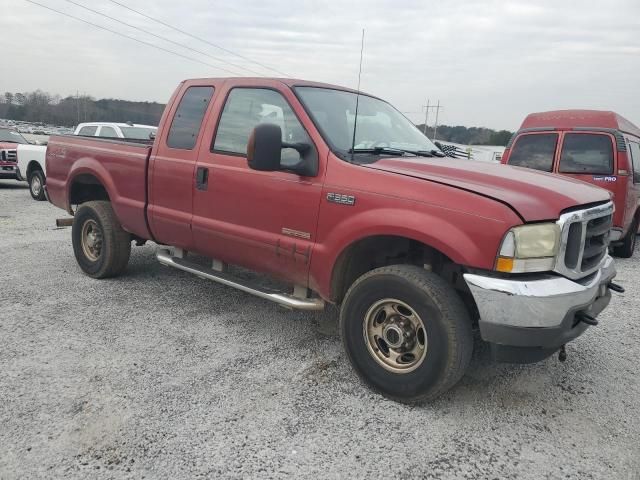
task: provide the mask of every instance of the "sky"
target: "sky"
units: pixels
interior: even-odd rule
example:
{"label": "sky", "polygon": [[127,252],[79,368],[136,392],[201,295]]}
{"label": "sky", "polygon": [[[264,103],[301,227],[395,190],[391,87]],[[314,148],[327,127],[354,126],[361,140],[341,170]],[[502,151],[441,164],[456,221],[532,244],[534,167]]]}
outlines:
{"label": "sky", "polygon": [[[225,50],[180,33],[107,0],[34,0],[41,4],[204,63],[198,63],[72,19],[23,0],[0,0],[1,57],[0,92],[41,90],[64,96],[81,92],[95,97],[167,102],[178,82],[187,78],[234,76],[283,76],[262,66],[268,66],[291,77],[357,87],[362,29],[365,29],[361,89],[389,101],[417,123],[424,123],[423,105],[440,101],[439,123],[516,130],[527,113],[567,108],[588,108],[614,110],[640,125],[640,0],[538,0],[534,1],[512,0],[361,0],[322,1],[286,0],[117,0],[123,4],[216,45]],[[162,37],[158,38],[81,8],[75,2]],[[429,124],[433,123],[436,110],[431,110]]]}

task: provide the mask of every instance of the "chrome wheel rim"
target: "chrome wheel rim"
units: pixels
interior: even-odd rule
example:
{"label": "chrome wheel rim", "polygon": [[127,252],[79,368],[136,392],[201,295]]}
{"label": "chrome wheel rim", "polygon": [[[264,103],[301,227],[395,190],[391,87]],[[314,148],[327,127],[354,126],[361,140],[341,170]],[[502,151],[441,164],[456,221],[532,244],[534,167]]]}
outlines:
{"label": "chrome wheel rim", "polygon": [[387,298],[374,303],[368,310],[365,316],[363,324],[363,336],[369,352],[376,362],[386,370],[396,373],[408,373],[419,367],[423,362],[426,356],[428,343],[426,330],[423,321],[413,308],[400,300]]}
{"label": "chrome wheel rim", "polygon": [[97,261],[100,256],[102,247],[102,233],[97,223],[93,220],[87,220],[82,227],[81,236],[81,242],[84,255],[91,261]]}
{"label": "chrome wheel rim", "polygon": [[42,187],[41,181],[40,181],[39,177],[34,175],[32,178],[31,183],[31,190],[34,196],[38,196],[40,194]]}

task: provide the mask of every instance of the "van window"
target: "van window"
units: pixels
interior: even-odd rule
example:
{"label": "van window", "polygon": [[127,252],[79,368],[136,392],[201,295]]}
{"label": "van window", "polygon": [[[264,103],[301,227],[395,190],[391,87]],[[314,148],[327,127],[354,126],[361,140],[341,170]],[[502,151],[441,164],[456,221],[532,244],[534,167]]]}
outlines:
{"label": "van window", "polygon": [[509,165],[525,167],[548,172],[552,172],[556,147],[558,139],[558,134],[554,133],[545,133],[543,134],[530,134],[522,135],[517,139],[508,162]]}
{"label": "van window", "polygon": [[613,174],[613,144],[609,136],[600,134],[589,134],[567,133],[564,138],[560,161],[559,172],[564,173],[607,174]]}
{"label": "van window", "polygon": [[97,126],[84,126],[79,130],[78,135],[81,136],[94,136],[97,130]]}
{"label": "van window", "polygon": [[629,148],[631,155],[632,159],[633,179],[633,183],[640,183],[640,144],[636,142],[629,142]]}
{"label": "van window", "polygon": [[201,126],[203,118],[208,107],[214,90],[213,87],[197,86],[187,88],[176,110],[167,139],[167,145],[172,148],[189,150],[194,149]]}
{"label": "van window", "polygon": [[[280,93],[270,89],[248,88],[235,88],[229,94],[220,119],[213,147],[214,151],[225,152],[246,156],[249,135],[255,126],[261,123],[272,123],[280,126],[282,133],[282,141],[290,143],[311,143],[310,139],[289,104]],[[285,148],[282,152],[281,160],[283,165],[299,160],[299,154],[295,149]]]}

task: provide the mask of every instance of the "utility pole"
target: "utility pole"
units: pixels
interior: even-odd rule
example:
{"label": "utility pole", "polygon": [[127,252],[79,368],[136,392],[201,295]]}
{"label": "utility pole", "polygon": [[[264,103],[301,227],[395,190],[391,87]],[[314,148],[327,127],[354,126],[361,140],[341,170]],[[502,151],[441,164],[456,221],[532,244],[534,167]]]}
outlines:
{"label": "utility pole", "polygon": [[438,123],[438,119],[439,111],[441,107],[440,105],[440,101],[438,100],[436,108],[436,116],[434,128],[434,133],[433,140],[435,143],[436,139]]}
{"label": "utility pole", "polygon": [[80,105],[79,96],[79,92],[78,89],[76,95],[77,113],[77,124],[81,123],[80,122]]}
{"label": "utility pole", "polygon": [[[427,136],[427,130],[429,114],[430,109],[436,109],[436,115],[434,129],[434,134],[433,141],[435,141],[436,137],[438,122],[438,118],[439,110],[444,107],[440,105],[440,100],[437,101],[437,105],[430,105],[430,101],[428,98],[426,105],[423,105],[422,107],[425,113],[425,118],[423,130],[424,135]],[[416,113],[418,112],[413,112]]]}
{"label": "utility pole", "polygon": [[423,130],[423,133],[426,137],[427,135],[427,128],[429,112],[430,104],[429,106],[430,101],[428,98],[427,101],[426,105],[423,105],[423,109],[425,110],[425,118]]}

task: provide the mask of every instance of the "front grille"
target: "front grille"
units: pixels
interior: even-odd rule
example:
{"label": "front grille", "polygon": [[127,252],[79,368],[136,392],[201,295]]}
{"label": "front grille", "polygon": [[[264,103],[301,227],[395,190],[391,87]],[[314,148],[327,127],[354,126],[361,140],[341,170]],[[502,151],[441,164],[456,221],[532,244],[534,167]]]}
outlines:
{"label": "front grille", "polygon": [[1,150],[0,153],[0,160],[5,161],[16,162],[17,160],[17,150],[13,149],[15,150]]}
{"label": "front grille", "polygon": [[562,238],[559,258],[556,267],[556,271],[571,278],[577,279],[593,273],[600,265],[607,253],[609,242],[609,234],[613,221],[613,204],[610,202],[606,204],[582,210],[573,211],[563,214],[558,222],[562,230]]}

